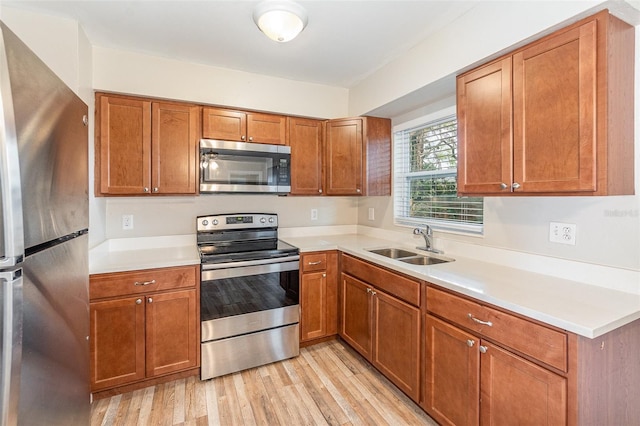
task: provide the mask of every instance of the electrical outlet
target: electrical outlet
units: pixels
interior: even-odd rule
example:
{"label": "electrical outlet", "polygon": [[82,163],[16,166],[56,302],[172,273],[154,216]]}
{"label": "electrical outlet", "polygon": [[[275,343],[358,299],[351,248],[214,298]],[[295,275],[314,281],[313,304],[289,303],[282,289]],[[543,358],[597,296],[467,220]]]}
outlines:
{"label": "electrical outlet", "polygon": [[133,219],[133,215],[122,215],[122,229],[125,230],[130,230],[134,229]]}
{"label": "electrical outlet", "polygon": [[311,220],[313,221],[318,220],[318,210],[316,209],[311,209]]}
{"label": "electrical outlet", "polygon": [[375,220],[375,209],[373,207],[369,207],[368,212],[368,220],[372,221]]}
{"label": "electrical outlet", "polygon": [[576,244],[576,225],[572,224],[555,222],[550,222],[549,239],[552,242],[563,244],[574,245]]}

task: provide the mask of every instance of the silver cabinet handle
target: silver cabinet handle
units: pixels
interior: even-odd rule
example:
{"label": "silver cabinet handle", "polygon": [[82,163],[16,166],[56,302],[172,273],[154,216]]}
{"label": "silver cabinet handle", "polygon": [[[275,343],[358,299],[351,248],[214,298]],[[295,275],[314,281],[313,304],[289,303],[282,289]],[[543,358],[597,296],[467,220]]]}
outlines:
{"label": "silver cabinet handle", "polygon": [[468,318],[475,322],[479,324],[486,325],[490,327],[493,325],[491,321],[483,321],[479,319],[474,317],[471,313],[468,313]]}
{"label": "silver cabinet handle", "polygon": [[154,187],[153,190],[153,192],[157,193],[159,190],[159,188],[158,187]]}
{"label": "silver cabinet handle", "polygon": [[368,292],[366,293],[370,293],[373,291],[369,288],[368,287],[366,291]]}
{"label": "silver cabinet handle", "polygon": [[322,189],[319,189],[318,192],[321,193],[323,192]]}
{"label": "silver cabinet handle", "polygon": [[487,346],[479,346],[479,351],[482,353],[486,353],[488,349]]}
{"label": "silver cabinet handle", "polygon": [[138,305],[139,305],[143,302],[142,301],[141,299],[137,299],[135,303]]}
{"label": "silver cabinet handle", "polygon": [[249,141],[253,141],[253,137],[249,137]]}
{"label": "silver cabinet handle", "polygon": [[323,278],[326,278],[326,273],[324,273],[322,274]]}
{"label": "silver cabinet handle", "polygon": [[136,286],[144,286],[151,285],[156,283],[156,281],[157,280],[153,279],[149,281],[139,282],[137,281],[133,284]]}
{"label": "silver cabinet handle", "polygon": [[245,141],[246,140],[246,136],[244,135],[242,135],[241,138],[242,141]]}
{"label": "silver cabinet handle", "polygon": [[469,347],[473,347],[475,343],[475,341],[471,339],[469,339],[468,341],[467,339],[467,344]]}
{"label": "silver cabinet handle", "polygon": [[506,183],[502,182],[501,184],[500,182],[500,188],[503,190],[508,188],[508,185]]}
{"label": "silver cabinet handle", "polygon": [[322,261],[318,261],[314,262],[308,262],[308,265],[318,265],[322,263]]}
{"label": "silver cabinet handle", "polygon": [[356,189],[356,191],[357,193],[361,193],[361,189],[357,188],[359,189]]}
{"label": "silver cabinet handle", "polygon": [[148,297],[148,303],[152,303],[153,301],[154,300],[150,297]]}
{"label": "silver cabinet handle", "polygon": [[519,183],[515,182],[512,185],[512,189],[516,190],[520,188],[522,186]]}
{"label": "silver cabinet handle", "polygon": [[144,187],[143,190],[143,192],[147,193],[149,192],[149,188],[148,187]]}

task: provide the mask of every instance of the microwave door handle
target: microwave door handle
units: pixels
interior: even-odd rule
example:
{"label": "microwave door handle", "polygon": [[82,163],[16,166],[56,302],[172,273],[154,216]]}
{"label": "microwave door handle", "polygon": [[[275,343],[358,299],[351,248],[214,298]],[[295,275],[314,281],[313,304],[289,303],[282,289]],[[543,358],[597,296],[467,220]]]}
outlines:
{"label": "microwave door handle", "polygon": [[[0,65],[0,120],[3,120],[0,124],[0,197],[2,197],[2,218],[1,222],[3,239],[3,253],[0,252],[0,269],[11,267],[21,262],[24,256],[23,216],[22,208],[21,185],[17,137],[8,68],[6,60],[1,60]],[[0,35],[0,55],[5,56],[4,47],[4,41]]]}

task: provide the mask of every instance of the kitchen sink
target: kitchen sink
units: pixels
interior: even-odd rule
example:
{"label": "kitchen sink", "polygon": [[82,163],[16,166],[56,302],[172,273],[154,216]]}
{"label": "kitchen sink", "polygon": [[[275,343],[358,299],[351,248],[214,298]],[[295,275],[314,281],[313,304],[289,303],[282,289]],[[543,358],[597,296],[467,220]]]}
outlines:
{"label": "kitchen sink", "polygon": [[394,259],[405,258],[419,255],[414,252],[402,249],[394,248],[382,248],[384,249],[379,249],[367,250],[370,252]]}
{"label": "kitchen sink", "polygon": [[441,263],[445,263],[453,261],[455,259],[448,258],[428,256],[424,256],[420,255],[420,256],[409,257],[398,259],[402,262],[407,263],[415,265],[432,265]]}
{"label": "kitchen sink", "polygon": [[398,248],[384,248],[380,249],[374,249],[368,250],[369,252],[380,255],[406,263],[416,265],[432,265],[454,261],[454,259],[441,256],[422,255],[412,251]]}

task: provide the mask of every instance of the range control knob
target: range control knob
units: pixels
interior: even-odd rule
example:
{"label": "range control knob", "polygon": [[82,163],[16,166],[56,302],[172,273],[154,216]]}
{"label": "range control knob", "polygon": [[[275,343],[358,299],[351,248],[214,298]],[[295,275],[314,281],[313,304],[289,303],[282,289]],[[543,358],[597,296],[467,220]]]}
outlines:
{"label": "range control knob", "polygon": [[261,217],[260,219],[260,223],[264,224],[265,222],[266,224],[266,219],[265,217]]}
{"label": "range control knob", "polygon": [[219,224],[219,221],[216,219],[215,218],[212,222],[214,226]]}
{"label": "range control knob", "polygon": [[274,221],[275,221],[273,217],[270,217],[269,219],[269,223],[274,223]]}
{"label": "range control knob", "polygon": [[202,225],[205,226],[207,226],[209,224],[208,219],[207,221],[206,219],[202,221]]}

